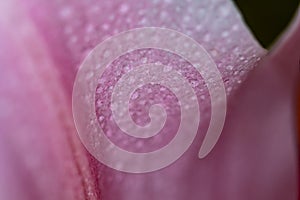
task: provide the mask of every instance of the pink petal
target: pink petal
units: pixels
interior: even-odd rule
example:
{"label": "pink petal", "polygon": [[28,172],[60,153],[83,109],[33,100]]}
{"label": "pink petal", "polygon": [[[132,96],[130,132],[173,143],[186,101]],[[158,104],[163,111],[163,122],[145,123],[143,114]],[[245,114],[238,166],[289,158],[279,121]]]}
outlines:
{"label": "pink petal", "polygon": [[[60,1],[43,1],[31,0],[17,5],[16,1],[1,3],[1,14],[7,19],[0,24],[1,40],[5,49],[1,49],[0,58],[2,74],[0,88],[0,94],[4,97],[0,104],[2,112],[1,119],[1,158],[0,172],[6,180],[0,180],[0,199],[79,199],[133,199],[296,199],[296,151],[293,136],[295,130],[292,126],[294,106],[292,102],[296,77],[286,69],[282,69],[283,64],[293,71],[296,58],[300,35],[295,32],[289,37],[256,69],[251,71],[265,52],[252,37],[238,15],[232,3],[224,0],[183,2],[170,2],[128,1],[124,8],[121,1],[99,1],[75,2],[66,0]],[[172,28],[187,34],[197,40],[212,56],[223,76],[229,97],[229,110],[225,128],[218,143],[206,159],[200,160],[196,156],[203,139],[204,131],[199,130],[198,138],[180,160],[171,166],[159,171],[147,174],[135,175],[123,173],[107,168],[90,157],[78,140],[72,120],[71,109],[71,90],[77,69],[85,56],[93,47],[111,34],[142,26],[155,26]]]}
{"label": "pink petal", "polygon": [[96,199],[99,192],[95,191],[94,180],[89,169],[89,164],[84,150],[75,135],[76,133],[68,106],[67,98],[63,91],[59,82],[59,75],[43,41],[36,29],[23,10],[12,2],[0,2],[1,15],[5,16],[6,21],[1,20],[0,34],[2,47],[0,51],[1,72],[0,87],[1,98],[0,103],[1,112],[0,117],[0,129],[1,135],[0,144],[0,199],[7,199],[11,200],[20,199],[28,200],[39,199],[86,199],[88,195],[90,199]]}

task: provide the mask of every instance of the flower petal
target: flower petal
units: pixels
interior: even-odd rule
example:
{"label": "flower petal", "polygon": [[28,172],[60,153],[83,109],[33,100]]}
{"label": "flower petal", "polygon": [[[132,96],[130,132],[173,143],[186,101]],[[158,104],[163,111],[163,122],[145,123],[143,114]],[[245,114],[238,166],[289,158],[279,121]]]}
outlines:
{"label": "flower petal", "polygon": [[[231,2],[223,0],[183,1],[127,1],[124,5],[123,1],[45,1],[29,0],[21,3],[20,9],[13,10],[18,7],[7,7],[1,15],[10,16],[9,20],[20,24],[1,24],[1,40],[5,41],[6,52],[1,53],[1,63],[6,79],[1,79],[7,86],[0,90],[5,99],[2,107],[10,111],[0,123],[4,133],[1,137],[10,142],[3,146],[5,166],[1,167],[0,173],[6,172],[11,181],[0,195],[14,195],[17,191],[21,196],[8,196],[17,198],[22,196],[28,199],[96,199],[100,192],[103,199],[211,199],[295,199],[296,185],[294,175],[296,174],[295,149],[292,139],[293,129],[289,126],[292,119],[291,90],[277,74],[271,76],[274,82],[263,83],[265,73],[271,73],[270,67],[263,67],[262,72],[251,71],[265,52],[253,38],[243,23],[240,16]],[[152,173],[139,175],[125,174],[105,167],[86,155],[75,134],[71,114],[71,90],[78,67],[88,52],[109,35],[130,29],[145,26],[154,26],[171,28],[182,32],[194,38],[210,53],[222,74],[230,101],[229,113],[224,131],[215,148],[207,158],[199,161],[196,154],[204,136],[201,129],[197,140],[181,159],[168,168]],[[30,182],[18,182],[18,178],[26,179],[29,173],[31,177]],[[268,60],[260,65],[267,66],[271,65]],[[16,162],[20,162],[19,168],[14,169]],[[14,34],[10,35],[9,30],[15,30]],[[252,91],[257,91],[260,95],[254,95]],[[278,93],[279,88],[286,93]],[[41,118],[45,108],[47,112]],[[41,145],[35,147],[35,141]],[[244,81],[250,72],[250,77]],[[21,34],[26,33],[26,37]]]}

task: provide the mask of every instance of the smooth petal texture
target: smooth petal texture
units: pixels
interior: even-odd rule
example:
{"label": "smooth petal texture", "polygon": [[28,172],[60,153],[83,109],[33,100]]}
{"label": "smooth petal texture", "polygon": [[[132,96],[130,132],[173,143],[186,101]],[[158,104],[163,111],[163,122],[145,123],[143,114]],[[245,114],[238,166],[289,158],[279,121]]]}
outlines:
{"label": "smooth petal texture", "polygon": [[59,82],[58,74],[43,42],[32,22],[18,5],[12,2],[0,2],[1,16],[1,26],[0,31],[2,47],[0,51],[0,67],[1,71],[0,88],[0,108],[1,112],[0,119],[1,144],[0,149],[0,199],[6,199],[13,200],[22,199],[26,200],[41,199],[96,199],[98,194],[95,190],[94,182],[90,172],[85,152],[75,134],[75,130],[66,98]]}
{"label": "smooth petal texture", "polygon": [[[289,79],[290,74],[281,76],[283,63],[289,65],[289,54],[284,54],[289,48],[293,53],[292,62],[296,59],[299,34],[295,33],[284,41],[273,55],[268,56],[260,65],[259,69],[251,71],[259,59],[265,55],[265,51],[259,46],[245,27],[231,2],[223,0],[186,1],[128,1],[125,5],[120,1],[45,1],[29,0],[20,4],[8,4],[1,13],[10,23],[1,23],[0,31],[5,51],[1,50],[1,87],[0,94],[4,97],[0,104],[4,114],[1,118],[1,161],[0,174],[5,174],[9,182],[1,182],[1,199],[83,199],[185,199],[296,199],[296,151],[293,139],[293,87],[295,78]],[[229,99],[228,118],[220,140],[209,156],[201,161],[196,156],[202,141],[204,132],[201,128],[196,140],[184,156],[170,167],[153,173],[136,175],[122,173],[105,167],[89,156],[79,142],[72,122],[71,107],[71,89],[77,69],[86,54],[97,44],[111,34],[142,26],[154,26],[171,28],[182,32],[192,37],[205,47],[212,56],[223,76]],[[203,106],[209,108],[209,102],[204,100]],[[207,92],[199,93],[207,99]],[[279,57],[282,62],[275,62]],[[204,122],[210,118],[206,117]]]}

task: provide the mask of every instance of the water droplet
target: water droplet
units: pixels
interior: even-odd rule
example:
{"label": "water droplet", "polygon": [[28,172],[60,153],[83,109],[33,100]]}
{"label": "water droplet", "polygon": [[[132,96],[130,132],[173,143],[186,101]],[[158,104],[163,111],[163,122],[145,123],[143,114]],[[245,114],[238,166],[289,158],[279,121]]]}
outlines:
{"label": "water droplet", "polygon": [[225,67],[229,70],[233,70],[234,67],[231,65],[229,65]]}
{"label": "water droplet", "polygon": [[148,59],[145,57],[143,58],[141,59],[143,60],[141,60],[143,64],[147,63]]}
{"label": "water droplet", "polygon": [[222,32],[221,36],[224,38],[229,36],[229,32],[227,31],[223,31],[225,32]]}
{"label": "water droplet", "polygon": [[138,149],[140,149],[144,146],[144,142],[142,141],[138,141],[136,145]]}
{"label": "water droplet", "polygon": [[76,43],[78,39],[77,36],[74,35],[70,37],[70,42],[72,43]]}
{"label": "water droplet", "polygon": [[167,65],[165,67],[164,65],[163,72],[168,72],[172,70],[172,67]]}
{"label": "water droplet", "polygon": [[191,19],[191,17],[187,15],[185,17],[184,15],[183,21],[185,22],[189,22]]}
{"label": "water droplet", "polygon": [[133,100],[138,98],[139,96],[138,92],[134,92],[136,93],[133,93],[132,97],[131,97]]}
{"label": "water droplet", "polygon": [[121,12],[119,13],[125,14],[127,11],[128,13],[129,7],[127,4],[122,4],[120,7],[119,11]]}
{"label": "water droplet", "polygon": [[199,84],[200,83],[196,80],[192,80],[191,83],[192,87],[197,87]]}
{"label": "water droplet", "polygon": [[104,54],[103,55],[104,58],[106,58],[110,56],[111,54],[112,53],[108,50],[105,50]]}
{"label": "water droplet", "polygon": [[196,27],[196,31],[200,31],[202,28],[202,26],[201,25],[197,25]]}
{"label": "water droplet", "polygon": [[89,79],[93,77],[94,75],[93,71],[91,71],[86,74],[86,79]]}
{"label": "water droplet", "polygon": [[219,54],[218,53],[216,50],[212,50],[211,53],[212,56],[215,57]]}
{"label": "water droplet", "polygon": [[100,100],[97,100],[97,107],[102,107],[104,103]]}
{"label": "water droplet", "polygon": [[239,28],[239,27],[236,23],[232,28],[233,31],[237,31]]}
{"label": "water droplet", "polygon": [[109,29],[109,25],[105,23],[102,25],[102,29],[106,31]]}
{"label": "water droplet", "polygon": [[220,8],[221,15],[224,17],[228,16],[230,12],[230,11],[229,7],[225,6],[224,6]]}
{"label": "water droplet", "polygon": [[101,122],[105,119],[104,116],[100,115],[98,119],[99,119],[100,123]]}
{"label": "water droplet", "polygon": [[90,25],[87,25],[86,30],[87,33],[90,33],[94,31],[94,26],[92,24],[88,24]]}
{"label": "water droplet", "polygon": [[211,41],[210,40],[210,35],[208,34],[206,34],[203,39],[205,42]]}
{"label": "water droplet", "polygon": [[73,10],[69,7],[66,7],[62,9],[59,14],[61,18],[68,18],[70,15],[71,17],[72,11]]}
{"label": "water droplet", "polygon": [[161,86],[160,91],[164,92],[162,91],[166,91],[166,88],[162,87]]}
{"label": "water droplet", "polygon": [[166,19],[168,15],[164,10],[162,13],[161,11],[160,18],[162,19]]}

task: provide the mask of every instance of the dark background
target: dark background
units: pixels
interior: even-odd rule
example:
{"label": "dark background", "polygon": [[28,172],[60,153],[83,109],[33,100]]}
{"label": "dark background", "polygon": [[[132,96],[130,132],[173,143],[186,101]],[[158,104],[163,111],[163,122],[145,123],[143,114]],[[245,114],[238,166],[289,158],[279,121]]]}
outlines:
{"label": "dark background", "polygon": [[264,47],[269,48],[271,47],[273,43],[276,39],[285,29],[291,21],[299,5],[300,0],[233,0],[239,8],[246,22],[256,37]]}

